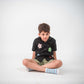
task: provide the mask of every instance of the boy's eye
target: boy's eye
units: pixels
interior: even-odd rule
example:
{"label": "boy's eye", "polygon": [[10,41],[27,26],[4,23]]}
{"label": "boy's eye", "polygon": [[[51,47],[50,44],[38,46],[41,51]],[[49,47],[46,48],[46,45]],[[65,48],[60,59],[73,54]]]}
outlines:
{"label": "boy's eye", "polygon": [[[45,34],[41,34],[44,36]],[[49,33],[46,34],[47,36],[48,34]]]}
{"label": "boy's eye", "polygon": [[48,34],[49,33],[45,34],[48,35]]}

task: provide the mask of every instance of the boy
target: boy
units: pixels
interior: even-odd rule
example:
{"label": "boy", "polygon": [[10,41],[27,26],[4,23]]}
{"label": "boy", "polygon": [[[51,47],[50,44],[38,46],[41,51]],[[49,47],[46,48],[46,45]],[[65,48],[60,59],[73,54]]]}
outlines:
{"label": "boy", "polygon": [[62,61],[61,60],[57,60],[56,55],[57,46],[56,45],[56,40],[50,36],[50,26],[48,24],[44,23],[40,24],[39,24],[38,28],[39,32],[39,37],[38,37],[34,40],[32,48],[33,54],[32,59],[24,59],[23,61],[23,65],[27,67],[30,71],[33,70],[41,71],[44,72],[49,73],[53,73],[57,74],[57,69],[55,68],[58,68],[62,66]]}

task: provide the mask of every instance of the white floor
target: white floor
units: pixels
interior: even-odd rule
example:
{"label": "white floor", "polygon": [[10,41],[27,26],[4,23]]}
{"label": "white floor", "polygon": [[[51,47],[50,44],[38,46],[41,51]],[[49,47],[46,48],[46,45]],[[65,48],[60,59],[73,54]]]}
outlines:
{"label": "white floor", "polygon": [[26,68],[22,65],[22,59],[24,59],[20,56],[9,55],[5,56],[7,55],[3,56],[2,57],[0,61],[0,84],[14,84],[12,83],[17,84],[57,84],[55,83],[60,84],[69,84],[67,83],[74,84],[84,84],[84,74],[83,63],[84,65],[83,59],[78,59],[74,61],[74,64],[72,60],[71,63],[68,62],[64,62],[64,65],[60,68],[59,69],[60,73],[58,75],[45,73],[41,72],[31,71],[33,72],[27,72]]}

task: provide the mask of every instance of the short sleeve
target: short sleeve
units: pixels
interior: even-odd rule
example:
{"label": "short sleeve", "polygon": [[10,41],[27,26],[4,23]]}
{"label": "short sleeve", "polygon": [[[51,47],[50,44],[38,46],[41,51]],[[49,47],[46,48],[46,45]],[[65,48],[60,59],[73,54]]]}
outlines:
{"label": "short sleeve", "polygon": [[33,43],[32,47],[32,51],[35,51],[36,49],[36,40],[34,40]]}
{"label": "short sleeve", "polygon": [[57,49],[56,40],[54,39],[52,46],[52,51],[57,51]]}

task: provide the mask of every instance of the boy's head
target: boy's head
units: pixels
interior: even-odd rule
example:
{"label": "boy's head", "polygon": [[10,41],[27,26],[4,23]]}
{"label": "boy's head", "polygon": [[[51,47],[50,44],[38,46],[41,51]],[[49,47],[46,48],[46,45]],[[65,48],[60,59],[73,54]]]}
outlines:
{"label": "boy's head", "polygon": [[50,26],[48,24],[44,23],[40,24],[39,24],[38,28],[39,32],[39,34],[38,34],[45,43],[48,39],[50,35]]}

